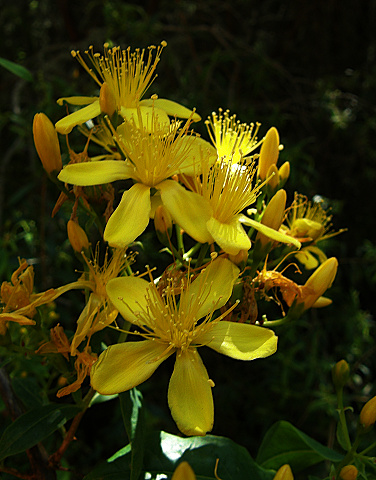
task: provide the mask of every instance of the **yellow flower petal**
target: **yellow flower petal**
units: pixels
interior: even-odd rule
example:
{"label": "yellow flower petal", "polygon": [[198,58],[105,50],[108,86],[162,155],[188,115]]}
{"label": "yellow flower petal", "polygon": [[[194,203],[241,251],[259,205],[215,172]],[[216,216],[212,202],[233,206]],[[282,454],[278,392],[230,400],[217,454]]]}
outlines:
{"label": "yellow flower petal", "polygon": [[120,112],[124,119],[130,122],[134,122],[136,128],[145,128],[147,132],[154,132],[155,128],[155,122],[157,122],[158,126],[161,131],[168,131],[170,123],[169,117],[164,110],[158,108],[154,108],[147,106],[141,106],[137,108],[131,108],[121,107]]}
{"label": "yellow flower petal", "polygon": [[208,230],[218,245],[227,253],[233,255],[238,254],[240,250],[249,250],[251,247],[251,242],[248,236],[244,230],[237,217],[236,217],[229,223],[223,223],[212,217],[207,223]]}
{"label": "yellow flower petal", "polygon": [[84,186],[98,185],[108,183],[118,180],[130,178],[134,170],[127,161],[107,160],[95,161],[72,164],[65,166],[58,176],[58,179],[63,182],[75,185]]}
{"label": "yellow flower petal", "polygon": [[212,212],[210,204],[201,196],[193,192],[186,191],[180,184],[172,180],[167,180],[160,183],[156,188],[161,191],[161,196],[163,204],[165,205],[175,222],[179,225],[192,237],[197,241],[203,243],[213,243],[213,239],[206,227],[206,222],[210,219]]}
{"label": "yellow flower petal", "polygon": [[[158,108],[164,110],[167,114],[171,116],[175,116],[179,118],[189,118],[193,111],[171,100],[158,98],[159,99],[145,99],[140,101],[140,105],[153,106],[153,105]],[[195,122],[201,121],[201,117],[196,113],[194,113],[191,119]]]}
{"label": "yellow flower petal", "polygon": [[199,355],[196,350],[190,349],[177,354],[174,370],[170,380],[168,394],[168,401],[171,411],[172,416],[181,432],[187,435],[204,435],[212,429],[214,420],[214,408],[210,380],[206,369]]}
{"label": "yellow flower petal", "polygon": [[0,323],[3,322],[13,321],[22,325],[35,325],[36,322],[20,314],[14,313],[1,313],[0,316]]}
{"label": "yellow flower petal", "polygon": [[149,284],[146,280],[138,277],[119,277],[110,280],[107,284],[106,291],[112,303],[115,307],[126,320],[132,323],[137,323],[137,317],[132,312],[140,311],[140,308],[147,308],[146,296]]}
{"label": "yellow flower petal", "polygon": [[149,216],[151,211],[150,192],[150,187],[144,185],[137,183],[124,193],[118,206],[109,219],[104,232],[104,239],[112,246],[120,248],[127,246],[137,238],[147,228],[149,221]]}
{"label": "yellow flower petal", "polygon": [[99,99],[96,99],[94,102],[80,109],[73,113],[68,115],[60,120],[55,124],[55,127],[58,132],[62,134],[66,134],[70,133],[75,126],[80,125],[93,118],[97,117],[100,113]]}
{"label": "yellow flower petal", "polygon": [[[189,304],[197,302],[198,297],[203,300],[203,302],[196,314],[197,319],[204,317],[214,309],[222,307],[228,300],[232,293],[234,282],[238,277],[240,270],[232,262],[227,259],[222,258],[218,258],[211,263],[191,284],[187,290],[181,295],[181,304],[185,303]],[[190,306],[180,308],[184,311],[189,311]]]}
{"label": "yellow flower petal", "polygon": [[198,336],[197,341],[204,344],[218,352],[233,358],[241,360],[251,360],[259,358],[264,358],[273,354],[277,348],[277,338],[273,330],[253,325],[225,321],[221,321],[213,326],[211,330]]}
{"label": "yellow flower petal", "polygon": [[217,153],[215,148],[208,142],[200,137],[191,137],[189,134],[181,138],[178,151],[187,148],[188,150],[188,154],[183,163],[179,166],[178,173],[192,176],[200,174],[202,170],[202,162],[208,163],[210,165],[214,164],[217,158]]}
{"label": "yellow flower petal", "polygon": [[91,369],[91,384],[94,390],[103,395],[109,395],[124,392],[144,382],[151,376],[160,364],[174,352],[173,350],[166,353],[166,345],[148,340],[122,343],[110,346],[101,354],[98,360]]}
{"label": "yellow flower petal", "polygon": [[73,96],[69,97],[63,97],[58,99],[57,101],[58,105],[62,106],[66,103],[74,105],[82,106],[91,104],[99,99],[97,98],[99,97],[78,96]]}
{"label": "yellow flower petal", "polygon": [[296,253],[295,256],[298,261],[303,264],[306,269],[310,270],[316,268],[319,264],[318,260],[307,250],[309,249],[302,249],[302,250]]}
{"label": "yellow flower petal", "polygon": [[326,297],[322,296],[321,296],[312,304],[311,308],[322,308],[330,305],[334,302],[332,300]]}
{"label": "yellow flower petal", "polygon": [[284,234],[278,231],[266,226],[261,223],[247,217],[243,215],[240,215],[239,220],[244,224],[252,227],[258,231],[264,234],[271,239],[281,243],[291,244],[299,248],[301,247],[301,243],[295,238]]}

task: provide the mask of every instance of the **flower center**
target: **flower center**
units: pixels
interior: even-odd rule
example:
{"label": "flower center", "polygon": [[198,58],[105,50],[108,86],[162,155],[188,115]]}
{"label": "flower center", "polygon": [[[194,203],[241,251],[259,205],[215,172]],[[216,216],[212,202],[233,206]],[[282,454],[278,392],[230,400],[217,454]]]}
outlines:
{"label": "flower center", "polygon": [[147,59],[145,49],[136,49],[133,53],[129,47],[125,50],[121,50],[120,47],[109,48],[108,43],[104,44],[104,56],[98,53],[94,53],[92,45],[85,53],[88,57],[94,69],[90,68],[81,55],[79,51],[72,51],[71,53],[98,84],[100,87],[104,81],[107,83],[111,92],[114,96],[118,107],[136,107],[138,103],[155,78],[154,72],[159,61],[163,49],[167,44],[164,40],[159,47],[149,46]]}
{"label": "flower center", "polygon": [[248,125],[237,120],[235,115],[230,116],[228,109],[223,113],[222,109],[219,109],[219,116],[214,111],[211,116],[205,122],[211,139],[217,150],[218,158],[237,163],[241,161],[241,158],[247,155],[258,147],[261,142],[258,142],[257,135],[260,125],[259,123],[254,124],[252,123]]}

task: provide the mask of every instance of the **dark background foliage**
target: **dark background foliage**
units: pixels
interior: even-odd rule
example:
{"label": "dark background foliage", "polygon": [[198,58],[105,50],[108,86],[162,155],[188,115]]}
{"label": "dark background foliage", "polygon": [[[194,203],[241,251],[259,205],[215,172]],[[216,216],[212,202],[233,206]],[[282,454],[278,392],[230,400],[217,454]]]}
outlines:
{"label": "dark background foliage", "polygon": [[[335,305],[323,310],[310,312],[298,324],[281,328],[279,350],[272,358],[250,364],[223,358],[209,351],[203,354],[209,371],[215,382],[216,421],[214,433],[231,437],[255,453],[265,430],[277,419],[286,419],[324,443],[333,443],[334,437],[332,416],[335,406],[330,376],[330,365],[344,357],[350,362],[352,370],[349,400],[356,410],[371,394],[375,394],[374,300],[376,279],[375,205],[376,159],[375,131],[376,123],[376,1],[334,0],[299,1],[207,0],[150,0],[145,2],[112,0],[76,2],[67,0],[15,0],[2,3],[0,10],[0,56],[25,66],[33,74],[33,82],[23,81],[2,68],[0,79],[0,129],[1,133],[0,186],[0,275],[7,279],[20,255],[35,263],[38,289],[44,289],[72,279],[74,265],[65,232],[67,218],[62,211],[52,222],[49,216],[58,194],[45,175],[33,146],[31,127],[34,114],[42,110],[55,122],[65,113],[54,102],[61,96],[96,93],[96,87],[70,55],[70,49],[84,50],[91,44],[100,51],[105,40],[122,46],[143,47],[166,40],[168,44],[158,68],[158,77],[149,91],[196,108],[203,118],[220,107],[231,110],[243,122],[261,121],[260,137],[273,125],[278,128],[284,148],[280,162],[290,160],[292,171],[287,190],[291,201],[296,190],[309,196],[320,194],[332,209],[334,229],[347,227],[349,231],[328,242],[327,253],[339,259],[339,273],[331,293]],[[172,365],[165,365],[143,389],[154,423],[174,433],[166,404],[167,384]],[[83,426],[81,435],[89,442],[87,463],[112,454],[118,446],[93,440],[92,423],[89,419]],[[118,416],[117,412],[98,427],[104,438]],[[68,314],[71,305],[62,303]],[[197,127],[205,135],[205,127]]]}

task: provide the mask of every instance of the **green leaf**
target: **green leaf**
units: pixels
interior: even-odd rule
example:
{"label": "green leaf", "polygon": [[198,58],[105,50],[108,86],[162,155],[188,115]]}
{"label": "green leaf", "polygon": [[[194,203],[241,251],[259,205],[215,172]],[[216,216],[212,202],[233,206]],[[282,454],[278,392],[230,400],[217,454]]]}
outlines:
{"label": "green leaf", "polygon": [[35,378],[21,378],[15,377],[17,378],[12,379],[12,387],[14,392],[18,398],[28,410],[37,407],[41,407],[44,403],[43,393]]}
{"label": "green leaf", "polygon": [[33,79],[32,75],[29,70],[28,70],[24,67],[13,62],[0,57],[0,65],[2,66],[12,73],[27,81],[33,81]]}
{"label": "green leaf", "polygon": [[140,391],[134,388],[132,390],[119,394],[120,403],[123,421],[131,447],[131,471],[130,480],[137,480],[141,472],[143,466],[144,450],[144,438],[145,434],[144,425],[144,412],[142,406],[142,395]]}
{"label": "green leaf", "polygon": [[9,456],[25,451],[42,441],[76,415],[82,410],[79,407],[71,405],[50,404],[46,406],[34,408],[16,419],[13,423],[6,428],[0,440],[0,462]]}
{"label": "green leaf", "polygon": [[294,472],[298,471],[325,460],[337,462],[343,459],[343,455],[322,445],[318,442],[302,432],[286,421],[280,421],[275,424],[269,429],[264,438],[260,447],[256,460],[263,467],[277,470],[281,466],[288,463]]}
{"label": "green leaf", "polygon": [[[204,437],[197,437],[183,438],[163,432],[154,432],[147,436],[145,443],[144,467],[142,471],[142,478],[148,478],[154,480],[164,475],[170,480],[175,469],[180,462],[185,460],[191,465],[196,475],[197,480],[216,480],[214,472],[217,459],[218,463],[217,476],[223,480],[237,480],[241,479],[264,480],[270,480],[274,478],[275,472],[263,468],[256,464],[246,449],[227,438],[208,435]],[[116,457],[116,460],[101,465],[91,472],[84,480],[130,480],[130,456],[127,452],[123,456],[118,452],[112,458]]]}

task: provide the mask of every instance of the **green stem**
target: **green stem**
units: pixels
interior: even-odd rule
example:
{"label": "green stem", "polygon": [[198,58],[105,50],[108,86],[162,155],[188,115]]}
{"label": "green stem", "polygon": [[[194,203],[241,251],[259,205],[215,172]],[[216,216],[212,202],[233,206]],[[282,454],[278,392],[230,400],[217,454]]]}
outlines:
{"label": "green stem", "polygon": [[200,267],[204,262],[205,256],[209,247],[209,244],[207,243],[203,244],[201,244],[201,248],[197,259],[196,267]]}
{"label": "green stem", "polygon": [[348,431],[344,408],[343,403],[343,389],[341,388],[337,390],[337,400],[339,415],[339,419],[344,437],[346,445],[346,450],[351,451],[352,450],[351,443]]}

